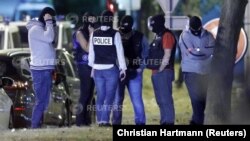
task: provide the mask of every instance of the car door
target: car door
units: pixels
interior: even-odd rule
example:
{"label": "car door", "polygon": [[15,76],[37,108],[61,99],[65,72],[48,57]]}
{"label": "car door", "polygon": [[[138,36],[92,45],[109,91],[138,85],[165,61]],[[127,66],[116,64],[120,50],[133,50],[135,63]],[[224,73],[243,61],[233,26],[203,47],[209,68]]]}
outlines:
{"label": "car door", "polygon": [[[66,76],[67,85],[69,93],[73,103],[73,107],[74,107],[78,104],[78,100],[80,95],[80,81],[76,72],[76,68],[74,64],[73,58],[70,54],[65,51],[60,53],[60,57],[62,64],[61,70]],[[73,115],[75,115],[75,111],[73,109]]]}
{"label": "car door", "polygon": [[1,87],[0,89],[0,129],[6,129],[4,130],[8,129],[9,122],[10,112],[11,107],[12,103],[11,99],[9,97]]}

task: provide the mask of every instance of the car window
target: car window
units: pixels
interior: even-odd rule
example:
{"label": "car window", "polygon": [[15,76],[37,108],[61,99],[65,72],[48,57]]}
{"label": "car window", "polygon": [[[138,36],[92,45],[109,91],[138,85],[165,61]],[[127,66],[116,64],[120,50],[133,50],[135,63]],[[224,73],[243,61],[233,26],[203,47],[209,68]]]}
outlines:
{"label": "car window", "polygon": [[67,54],[67,56],[69,59],[71,65],[73,69],[73,71],[75,75],[75,77],[79,77],[78,76],[76,65],[74,61],[73,56],[69,54]]}
{"label": "car window", "polygon": [[63,43],[63,48],[66,48],[67,49],[71,47],[72,39],[72,31],[70,27],[64,27],[63,30],[63,41],[62,45]]}
{"label": "car window", "polygon": [[21,45],[19,46],[24,47],[28,47],[28,31],[26,27],[24,26],[18,26],[19,30],[19,33]]}
{"label": "car window", "polygon": [[15,80],[21,80],[24,78],[20,75],[19,71],[20,72],[17,68],[13,66],[12,61],[12,59],[1,58],[0,65],[1,63],[1,69],[2,67],[1,71],[1,75],[7,77],[9,77]]}
{"label": "car window", "polygon": [[21,17],[18,17],[18,20],[23,20],[24,21],[26,17],[26,16],[30,16],[30,18],[34,18],[38,17],[41,12],[41,10],[37,10],[31,9],[29,10],[24,10],[20,11],[20,15],[19,16]]}
{"label": "car window", "polygon": [[21,45],[21,41],[20,36],[18,32],[14,32],[10,34],[12,34],[13,44],[13,46],[16,48],[21,48],[22,46]]}
{"label": "car window", "polygon": [[68,43],[67,34],[65,28],[63,28],[63,45],[67,45]]}
{"label": "car window", "polygon": [[59,27],[57,26],[53,29],[55,29],[55,37],[54,44],[53,44],[55,48],[57,47],[58,43],[59,29]]}
{"label": "car window", "polygon": [[4,43],[4,32],[2,31],[0,31],[0,49],[3,49]]}
{"label": "car window", "polygon": [[74,77],[74,75],[71,69],[71,65],[70,65],[68,60],[66,56],[63,54],[61,56],[62,65],[64,73],[65,74],[67,75],[65,76]]}
{"label": "car window", "polygon": [[1,77],[4,76],[5,72],[6,74],[6,63],[1,61],[0,62],[0,69],[1,67],[0,71],[0,75]]}

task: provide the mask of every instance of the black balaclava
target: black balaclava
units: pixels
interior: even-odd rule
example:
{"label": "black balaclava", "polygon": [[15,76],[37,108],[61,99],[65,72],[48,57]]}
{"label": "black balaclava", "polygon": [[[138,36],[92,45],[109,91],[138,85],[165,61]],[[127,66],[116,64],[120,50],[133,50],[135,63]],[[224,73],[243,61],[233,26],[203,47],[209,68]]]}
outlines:
{"label": "black balaclava", "polygon": [[119,28],[122,33],[126,34],[132,31],[133,24],[133,20],[132,16],[124,16],[121,20],[120,24],[120,28]]}
{"label": "black balaclava", "polygon": [[158,35],[162,32],[164,31],[165,27],[165,18],[163,14],[158,14],[160,15],[153,16],[150,20],[150,25],[152,28],[152,32],[156,33]]}
{"label": "black balaclava", "polygon": [[106,10],[102,12],[101,17],[101,26],[107,26],[112,27],[113,23],[113,16],[114,16],[112,12],[108,10]]}
{"label": "black balaclava", "polygon": [[201,35],[202,27],[202,23],[200,18],[196,16],[195,16],[191,17],[191,18],[189,22],[189,26],[191,26],[189,28],[192,34],[196,36],[200,36]]}
{"label": "black balaclava", "polygon": [[[50,14],[53,18],[56,14],[55,10],[49,7],[45,7],[41,12],[39,16],[38,20],[44,24],[45,25],[46,24],[44,18],[45,14]],[[55,19],[51,19],[53,20],[53,23],[55,23]]]}

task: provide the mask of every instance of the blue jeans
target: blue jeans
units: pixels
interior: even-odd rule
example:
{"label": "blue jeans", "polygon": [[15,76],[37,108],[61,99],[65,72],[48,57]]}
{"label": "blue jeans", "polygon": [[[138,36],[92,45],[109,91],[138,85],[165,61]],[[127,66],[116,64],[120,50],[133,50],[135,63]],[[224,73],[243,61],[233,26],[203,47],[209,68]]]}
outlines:
{"label": "blue jeans", "polygon": [[96,110],[97,120],[98,124],[106,124],[110,123],[110,115],[112,108],[113,103],[117,88],[119,79],[119,71],[117,67],[112,67],[114,68],[103,70],[94,70],[94,79],[96,87],[97,93]]}
{"label": "blue jeans", "polygon": [[33,108],[32,119],[31,124],[31,128],[40,128],[42,123],[43,115],[44,112],[47,108],[50,100],[50,96],[52,85],[52,71],[54,70],[31,70],[33,83],[33,87],[35,95],[35,104]]}
{"label": "blue jeans", "polygon": [[191,122],[189,123],[194,124],[203,124],[204,122],[204,114],[206,102],[206,98],[208,85],[208,76],[206,75],[197,74],[197,73],[184,72],[184,80],[190,97],[192,106],[193,113]]}
{"label": "blue jeans", "polygon": [[172,93],[172,83],[174,79],[174,71],[169,69],[166,69],[161,72],[159,72],[152,74],[152,77],[151,77],[153,85],[155,95],[157,104],[158,104],[160,110],[160,114],[161,118],[160,119],[160,123],[161,125],[166,124],[174,124],[175,120],[175,113],[173,100]]}
{"label": "blue jeans", "polygon": [[135,119],[134,117],[135,123],[137,125],[144,125],[146,121],[145,116],[144,105],[142,97],[142,73],[137,73],[136,77],[134,78],[130,78],[128,74],[127,77],[124,81],[123,81],[119,83],[119,87],[118,87],[114,102],[113,113],[113,117],[112,119],[113,125],[120,125],[122,121],[122,107],[124,99],[125,91],[125,87],[127,86],[129,92],[130,98],[132,102],[135,115]]}
{"label": "blue jeans", "polygon": [[80,80],[80,93],[79,104],[81,104],[82,108],[78,108],[83,111],[79,111],[76,116],[76,125],[79,126],[86,125],[90,125],[91,123],[91,112],[88,107],[90,107],[93,99],[94,89],[94,81],[91,77],[91,69],[93,69],[86,64],[77,64],[78,72]]}

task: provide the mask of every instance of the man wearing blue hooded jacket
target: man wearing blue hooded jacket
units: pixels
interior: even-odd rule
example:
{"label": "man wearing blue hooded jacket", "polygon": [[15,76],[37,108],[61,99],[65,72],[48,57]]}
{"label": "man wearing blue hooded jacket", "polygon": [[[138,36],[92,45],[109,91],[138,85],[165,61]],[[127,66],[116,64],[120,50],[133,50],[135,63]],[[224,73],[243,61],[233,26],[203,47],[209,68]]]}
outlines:
{"label": "man wearing blue hooded jacket", "polygon": [[200,17],[194,16],[190,18],[189,24],[189,28],[183,31],[179,39],[179,45],[181,50],[182,58],[181,65],[185,83],[190,97],[193,111],[192,120],[191,118],[190,124],[195,125],[200,125],[204,123],[204,112],[206,105],[206,99],[208,84],[208,80],[214,48],[215,42],[213,35],[202,27],[202,23]]}

